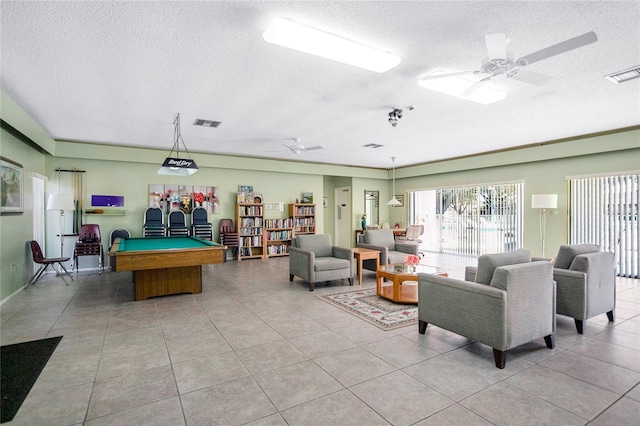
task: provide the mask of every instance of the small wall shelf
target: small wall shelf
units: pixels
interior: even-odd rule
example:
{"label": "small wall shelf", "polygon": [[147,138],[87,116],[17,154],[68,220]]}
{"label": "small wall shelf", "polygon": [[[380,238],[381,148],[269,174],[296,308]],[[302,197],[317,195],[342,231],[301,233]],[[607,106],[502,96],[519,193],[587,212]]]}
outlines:
{"label": "small wall shelf", "polygon": [[84,215],[92,215],[113,216],[122,216],[126,215],[126,210],[118,208],[98,208],[94,209],[85,209],[83,212]]}

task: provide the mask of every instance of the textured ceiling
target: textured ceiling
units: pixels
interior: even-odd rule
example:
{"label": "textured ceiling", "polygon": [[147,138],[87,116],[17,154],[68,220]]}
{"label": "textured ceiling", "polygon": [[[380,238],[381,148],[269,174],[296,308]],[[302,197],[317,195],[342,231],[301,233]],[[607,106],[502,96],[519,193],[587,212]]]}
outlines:
{"label": "textured ceiling", "polygon": [[[173,143],[173,119],[180,112],[183,138],[190,151],[267,157],[336,164],[388,168],[394,155],[398,166],[440,160],[640,124],[640,79],[614,86],[602,76],[640,64],[640,2],[477,1],[259,2],[230,1],[194,2],[95,2],[1,1],[1,89],[37,121],[54,139],[169,149]],[[466,71],[478,69],[486,53],[483,35],[502,31],[509,36],[509,48],[519,57],[589,31],[596,31],[598,42],[531,65],[526,69],[553,77],[552,81],[540,87],[498,78],[487,84],[507,92],[506,100],[490,105],[483,105],[420,88],[417,80],[432,70]],[[382,75],[266,43],[261,35],[274,16],[285,17],[395,54],[403,58],[399,65]],[[300,138],[304,146],[322,145],[324,149],[291,157],[282,144],[292,144],[291,138]],[[387,121],[389,111],[411,105],[416,109],[406,112],[395,129]],[[196,118],[223,122],[217,129],[191,126]],[[384,145],[376,149],[362,147],[371,143]]]}

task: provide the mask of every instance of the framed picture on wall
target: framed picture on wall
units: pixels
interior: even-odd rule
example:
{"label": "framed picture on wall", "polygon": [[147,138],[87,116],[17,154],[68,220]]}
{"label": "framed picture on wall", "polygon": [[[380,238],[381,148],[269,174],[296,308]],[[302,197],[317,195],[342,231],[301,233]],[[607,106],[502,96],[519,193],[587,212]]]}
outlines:
{"label": "framed picture on wall", "polygon": [[23,213],[24,205],[23,199],[24,173],[22,165],[0,156],[0,180],[1,184],[0,199],[0,213]]}

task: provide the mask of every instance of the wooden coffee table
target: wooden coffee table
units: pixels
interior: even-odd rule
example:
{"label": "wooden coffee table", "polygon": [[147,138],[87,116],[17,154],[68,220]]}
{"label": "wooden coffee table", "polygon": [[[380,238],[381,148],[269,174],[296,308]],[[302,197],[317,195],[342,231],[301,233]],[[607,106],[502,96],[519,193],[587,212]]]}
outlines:
{"label": "wooden coffee table", "polygon": [[376,266],[375,270],[377,271],[379,267],[380,251],[374,250],[372,249],[356,247],[357,248],[353,248],[354,257],[357,261],[357,270],[359,281],[359,285],[362,285],[362,279],[363,261],[366,260],[372,259],[376,261]]}
{"label": "wooden coffee table", "polygon": [[[377,295],[396,302],[418,304],[418,273],[428,273],[443,276],[448,276],[446,272],[441,268],[424,265],[417,265],[414,271],[410,271],[408,266],[404,264],[387,264],[379,267],[376,274],[377,282]],[[383,282],[386,278],[390,282]]]}

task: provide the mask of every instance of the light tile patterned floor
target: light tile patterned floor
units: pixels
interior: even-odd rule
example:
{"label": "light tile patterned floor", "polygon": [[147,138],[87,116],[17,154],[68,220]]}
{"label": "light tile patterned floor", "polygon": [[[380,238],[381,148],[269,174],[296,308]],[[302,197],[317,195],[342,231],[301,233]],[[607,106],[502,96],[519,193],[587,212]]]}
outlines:
{"label": "light tile patterned floor", "polygon": [[[11,425],[246,425],[436,425],[451,424],[480,425],[499,424],[626,425],[637,424],[640,413],[640,280],[618,279],[616,323],[609,323],[605,314],[589,320],[584,335],[577,335],[572,319],[558,316],[557,347],[549,351],[541,339],[510,351],[505,370],[495,369],[491,349],[431,325],[425,335],[419,335],[416,325],[385,332],[314,297],[319,294],[347,289],[346,280],[318,286],[313,294],[302,280],[288,281],[288,259],[248,260],[204,267],[204,292],[197,295],[179,295],[134,302],[131,273],[81,272],[69,287],[51,275],[1,305],[1,343],[7,344],[61,335],[65,336]],[[422,262],[446,268],[452,277],[463,278],[464,265],[475,264],[475,258],[427,253]],[[375,274],[365,271],[364,286],[375,286]]]}

